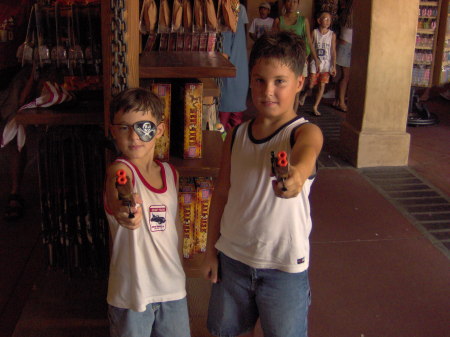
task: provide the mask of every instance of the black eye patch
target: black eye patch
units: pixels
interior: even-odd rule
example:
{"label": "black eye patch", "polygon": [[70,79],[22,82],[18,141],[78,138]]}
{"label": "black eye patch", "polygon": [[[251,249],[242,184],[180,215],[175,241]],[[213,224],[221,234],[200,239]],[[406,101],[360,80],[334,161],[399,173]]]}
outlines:
{"label": "black eye patch", "polygon": [[156,133],[156,126],[153,122],[149,121],[141,121],[133,124],[133,128],[136,133],[143,142],[150,142],[154,137]]}

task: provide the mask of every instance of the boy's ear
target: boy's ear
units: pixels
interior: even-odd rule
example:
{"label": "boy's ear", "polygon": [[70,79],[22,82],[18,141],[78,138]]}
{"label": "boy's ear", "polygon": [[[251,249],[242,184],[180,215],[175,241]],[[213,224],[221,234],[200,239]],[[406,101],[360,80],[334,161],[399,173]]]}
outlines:
{"label": "boy's ear", "polygon": [[302,90],[305,80],[305,78],[301,75],[299,75],[297,81],[297,92],[300,92]]}
{"label": "boy's ear", "polygon": [[155,137],[156,139],[161,137],[163,135],[165,128],[165,123],[162,122],[158,124],[157,127],[156,133]]}

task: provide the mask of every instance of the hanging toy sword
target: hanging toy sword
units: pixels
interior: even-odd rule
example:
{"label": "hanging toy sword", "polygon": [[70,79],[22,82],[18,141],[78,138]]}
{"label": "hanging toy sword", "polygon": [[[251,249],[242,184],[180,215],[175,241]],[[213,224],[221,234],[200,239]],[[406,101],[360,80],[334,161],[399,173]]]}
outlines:
{"label": "hanging toy sword", "polygon": [[133,212],[131,211],[131,207],[135,206],[134,200],[132,196],[132,188],[130,180],[126,175],[125,170],[119,169],[116,173],[117,178],[116,179],[116,188],[118,192],[119,200],[122,200],[123,205],[128,207],[129,213],[128,218],[134,218],[135,216]]}
{"label": "hanging toy sword", "polygon": [[288,167],[289,165],[286,151],[279,151],[275,157],[275,154],[273,150],[271,153],[271,158],[272,172],[275,177],[276,177],[277,181],[281,182],[283,186],[281,191],[287,191],[287,187],[286,189],[284,182],[288,177]]}

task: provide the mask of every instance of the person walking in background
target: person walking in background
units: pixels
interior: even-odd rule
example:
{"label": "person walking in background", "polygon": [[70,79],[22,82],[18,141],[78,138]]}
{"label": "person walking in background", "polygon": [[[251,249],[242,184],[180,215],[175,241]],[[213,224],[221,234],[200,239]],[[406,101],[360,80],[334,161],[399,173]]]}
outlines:
{"label": "person walking in background", "polygon": [[336,50],[337,55],[336,60],[337,65],[339,65],[341,69],[341,76],[337,88],[337,94],[333,106],[344,112],[347,112],[347,104],[346,102],[347,90],[350,77],[351,53],[352,46],[353,24],[353,15],[352,4],[353,0],[343,0],[341,3],[339,18],[340,24],[340,32]]}
{"label": "person walking in background", "polygon": [[[178,173],[172,165],[154,160],[155,141],[164,133],[163,114],[163,103],[157,95],[146,89],[135,88],[126,90],[114,98],[111,103],[110,128],[113,139],[120,152],[120,157],[109,166],[106,173],[104,201],[106,214],[110,228],[112,249],[109,274],[107,301],[109,306],[108,313],[111,337],[140,336],[169,337],[167,336],[190,337],[190,332],[185,283],[186,279],[182,264],[181,246],[182,230],[178,212]],[[129,188],[118,192],[118,175],[125,185],[128,179]],[[129,201],[128,207],[122,203],[125,198]]]}
{"label": "person walking in background", "polygon": [[[305,79],[308,75],[308,57],[310,53],[316,66],[317,71],[320,71],[320,61],[318,58],[312,43],[310,27],[308,19],[300,14],[298,11],[298,0],[285,0],[284,5],[286,13],[278,18],[274,21],[273,31],[277,32],[280,31],[291,31],[297,34],[304,40],[306,48],[306,55],[305,66],[302,74]],[[298,97],[297,97],[294,104],[295,104],[294,108],[296,112],[299,105],[303,105],[305,101],[299,101]]]}
{"label": "person walking in background", "polygon": [[[334,33],[330,28],[332,18],[330,13],[326,12],[319,13],[317,21],[319,25],[319,28],[314,29],[312,35],[313,45],[320,60],[320,73],[316,68],[315,63],[311,63],[311,70],[309,76],[309,89],[312,90],[317,84],[319,85],[313,106],[313,113],[317,116],[321,115],[318,109],[320,103],[327,83],[329,83],[329,78],[336,75],[336,37]],[[308,91],[304,91],[300,97],[300,101],[304,101]]]}
{"label": "person walking in background", "polygon": [[[207,326],[210,332],[217,336],[238,336],[253,330],[258,317],[265,336],[307,337],[307,319],[310,300],[310,290],[308,278],[309,254],[309,236],[312,226],[310,212],[309,193],[315,177],[317,160],[323,144],[323,136],[318,126],[308,122],[294,111],[294,100],[302,88],[304,81],[302,74],[306,56],[303,39],[294,33],[283,31],[263,35],[254,43],[249,62],[252,100],[257,111],[256,117],[236,127],[228,134],[224,144],[221,165],[211,204],[208,227],[207,249],[201,269],[204,277],[213,283],[208,312]],[[284,180],[274,179],[271,155],[285,150],[289,163]]]}
{"label": "person walking in background", "polygon": [[222,78],[221,94],[219,100],[219,118],[226,131],[231,130],[234,126],[239,125],[242,121],[244,112],[247,108],[247,97],[249,84],[248,73],[247,40],[246,41],[248,18],[245,6],[239,3],[239,12],[236,32],[228,31],[223,32],[223,53],[236,68],[236,76],[231,78]]}
{"label": "person walking in background", "polygon": [[339,1],[343,1],[341,0],[315,0],[315,8],[314,12],[316,18],[321,12],[326,12],[330,13],[331,17],[332,17],[330,29],[336,34],[339,32],[339,24],[338,15]]}
{"label": "person walking in background", "polygon": [[262,2],[259,6],[259,11],[260,17],[253,20],[249,30],[249,34],[250,38],[254,41],[266,32],[271,32],[274,20],[274,19],[269,16],[271,9],[270,4],[266,2]]}

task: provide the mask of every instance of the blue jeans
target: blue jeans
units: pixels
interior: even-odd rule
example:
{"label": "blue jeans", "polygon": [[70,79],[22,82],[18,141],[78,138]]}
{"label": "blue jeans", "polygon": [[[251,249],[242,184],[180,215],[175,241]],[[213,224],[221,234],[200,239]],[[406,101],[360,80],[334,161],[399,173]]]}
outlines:
{"label": "blue jeans", "polygon": [[189,317],[186,297],[180,300],[148,304],[144,312],[138,312],[128,309],[119,308],[109,305],[108,313],[110,324],[110,337],[190,337]]}
{"label": "blue jeans", "polygon": [[226,256],[220,252],[219,258],[220,282],[212,285],[212,291],[209,304],[207,327],[212,334],[223,337],[233,337],[243,334],[252,330],[259,316],[262,328],[265,336],[276,337],[307,337],[307,318],[310,301],[310,290],[307,271],[299,273],[288,273],[273,269],[256,269]]}

